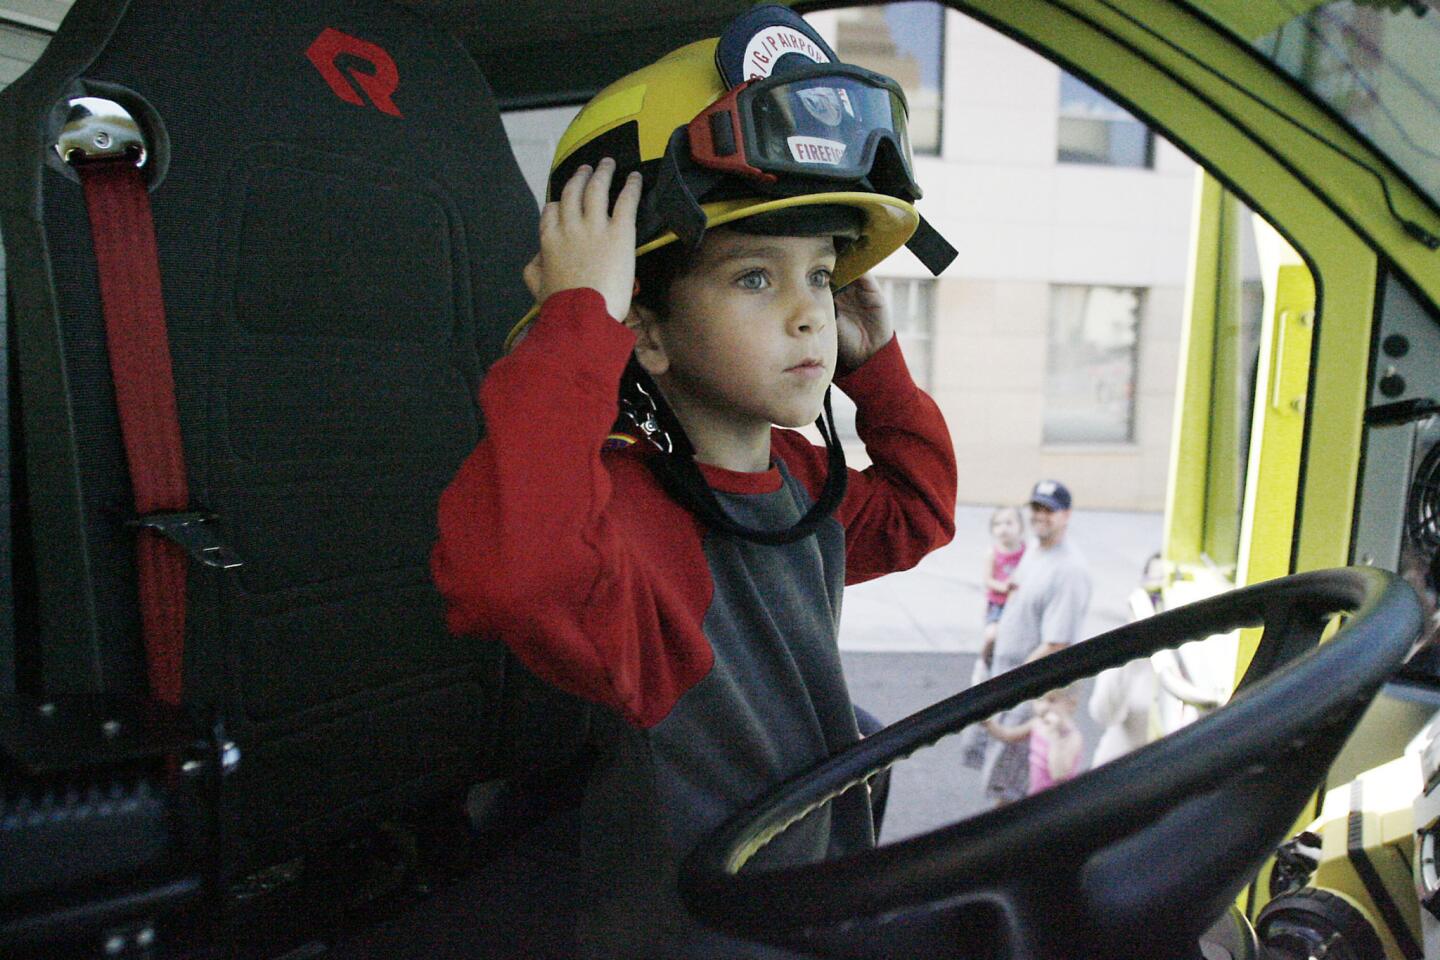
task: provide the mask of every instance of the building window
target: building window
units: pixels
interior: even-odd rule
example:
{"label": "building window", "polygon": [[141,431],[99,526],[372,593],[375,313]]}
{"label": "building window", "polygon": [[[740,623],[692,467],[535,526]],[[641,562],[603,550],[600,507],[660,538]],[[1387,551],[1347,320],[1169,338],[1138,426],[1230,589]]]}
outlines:
{"label": "building window", "polygon": [[[930,279],[911,279],[879,277],[878,282],[887,302],[896,334],[912,377],[918,386],[928,390],[930,385],[933,330],[935,322],[935,281]],[[837,427],[842,439],[853,441],[858,437],[855,423],[856,406],[842,391],[832,391],[832,404]]]}
{"label": "building window", "polygon": [[1045,444],[1131,443],[1134,438],[1134,407],[1139,329],[1144,297],[1143,289],[1072,285],[1058,285],[1051,287],[1051,311],[1047,352],[1043,436]]}
{"label": "building window", "polygon": [[1149,128],[1122,108],[1077,78],[1062,71],[1060,77],[1058,133],[1058,160],[1063,163],[1081,163],[1146,168],[1153,166],[1154,134]]}
{"label": "building window", "polygon": [[912,376],[919,387],[929,390],[931,377],[931,346],[933,335],[935,308],[935,281],[928,279],[910,279],[881,277],[877,279],[887,301],[896,333]]}
{"label": "building window", "polygon": [[511,148],[527,184],[536,198],[537,205],[544,206],[551,162],[562,135],[581,108],[573,105],[558,107],[502,112],[502,120]]}
{"label": "building window", "polygon": [[928,0],[828,11],[835,16],[834,47],[840,59],[892,77],[900,84],[905,93],[909,109],[908,128],[913,154],[938,154],[940,150],[943,82],[944,6]]}

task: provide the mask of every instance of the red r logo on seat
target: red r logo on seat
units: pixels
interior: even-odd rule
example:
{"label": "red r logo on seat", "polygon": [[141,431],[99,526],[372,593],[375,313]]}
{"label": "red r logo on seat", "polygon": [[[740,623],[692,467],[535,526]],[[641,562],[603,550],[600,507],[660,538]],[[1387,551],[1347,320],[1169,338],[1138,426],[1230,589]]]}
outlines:
{"label": "red r logo on seat", "polygon": [[[346,102],[363,107],[367,102],[349,81],[356,83],[376,108],[385,113],[397,117],[403,116],[391,99],[399,84],[398,70],[394,61],[386,51],[377,45],[327,26],[307,49],[306,54],[336,95]],[[369,72],[351,67],[343,74],[336,60],[343,54],[368,62],[374,72]]]}

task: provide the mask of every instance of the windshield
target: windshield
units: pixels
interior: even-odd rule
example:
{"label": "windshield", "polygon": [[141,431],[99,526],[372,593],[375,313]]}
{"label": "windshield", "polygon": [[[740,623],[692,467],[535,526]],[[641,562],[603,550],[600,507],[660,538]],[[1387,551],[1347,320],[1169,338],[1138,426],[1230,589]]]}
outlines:
{"label": "windshield", "polygon": [[1440,4],[1418,0],[1246,0],[1242,4],[1217,0],[1191,1],[1236,33],[1340,115],[1414,181],[1440,207],[1440,51]]}

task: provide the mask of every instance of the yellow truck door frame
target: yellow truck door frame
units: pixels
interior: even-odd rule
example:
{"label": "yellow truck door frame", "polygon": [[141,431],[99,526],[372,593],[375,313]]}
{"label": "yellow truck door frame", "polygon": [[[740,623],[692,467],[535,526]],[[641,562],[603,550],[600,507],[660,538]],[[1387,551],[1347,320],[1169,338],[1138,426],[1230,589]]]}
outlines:
{"label": "yellow truck door frame", "polygon": [[[1128,3],[1123,11],[1107,0],[966,0],[958,5],[1082,76],[1155,126],[1276,227],[1305,260],[1278,272],[1263,336],[1238,554],[1231,575],[1235,584],[1350,562],[1369,378],[1368,371],[1380,265],[1376,251],[1434,301],[1440,298],[1440,272],[1434,269],[1434,253],[1412,238],[1386,210],[1377,173],[1386,179],[1401,208],[1435,233],[1440,224],[1435,212],[1365,144],[1213,22],[1161,3]],[[1193,310],[1186,333],[1189,351],[1182,363],[1184,411],[1178,418],[1167,538],[1174,559],[1204,567],[1204,510],[1221,505],[1206,485],[1212,439],[1208,381],[1214,370],[1195,351],[1212,346],[1217,289],[1193,294],[1192,304],[1209,296],[1209,309]],[[1202,236],[1196,251],[1220,259],[1224,249],[1205,250]],[[1246,642],[1238,666],[1242,670],[1252,647]],[[1223,197],[1207,198],[1218,216]]]}
{"label": "yellow truck door frame", "polygon": [[[1432,232],[1440,232],[1440,217],[1400,178],[1390,173],[1371,148],[1213,21],[1174,4],[1140,1],[1120,7],[1107,0],[958,0],[952,3],[1084,77],[1159,129],[1278,229],[1307,262],[1316,286],[1316,312],[1297,491],[1298,507],[1288,542],[1252,545],[1248,560],[1266,570],[1305,570],[1349,563],[1367,384],[1366,358],[1369,354],[1378,267],[1374,245],[1385,248],[1388,261],[1434,300],[1440,300],[1440,271],[1434,270],[1435,254],[1407,234],[1386,209],[1377,175],[1354,162],[1359,159],[1386,179],[1398,206]],[[1276,553],[1289,549],[1288,564],[1278,564]],[[1284,504],[1267,504],[1266,510],[1284,511]],[[1174,481],[1196,483],[1192,475]]]}

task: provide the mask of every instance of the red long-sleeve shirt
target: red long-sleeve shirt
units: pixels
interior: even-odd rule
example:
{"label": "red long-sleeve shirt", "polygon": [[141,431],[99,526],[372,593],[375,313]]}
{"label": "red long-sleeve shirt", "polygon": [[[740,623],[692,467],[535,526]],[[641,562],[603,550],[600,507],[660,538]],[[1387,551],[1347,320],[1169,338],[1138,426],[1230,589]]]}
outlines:
{"label": "red long-sleeve shirt", "polygon": [[[706,532],[692,515],[668,496],[644,462],[646,446],[602,453],[601,446],[617,414],[617,385],[634,344],[634,335],[607,315],[599,294],[585,288],[550,297],[528,336],[513,353],[492,366],[480,394],[488,433],[442,496],[433,574],[448,603],[448,623],[454,632],[500,635],[535,673],[561,688],[616,709],[637,725],[653,726],[710,667],[712,654],[701,626],[713,589],[700,550]],[[910,566],[952,537],[956,475],[948,431],[934,402],[913,384],[894,340],[838,384],[859,407],[858,428],[874,464],[864,471],[850,471],[847,493],[835,516],[844,529],[844,583],[855,583]],[[772,450],[813,498],[824,483],[825,452],[792,431],[775,430]],[[718,490],[744,493],[779,487],[778,473],[742,474],[706,467],[705,472]]]}
{"label": "red long-sleeve shirt", "polygon": [[[634,344],[634,335],[605,314],[604,301],[594,290],[574,290],[548,298],[526,340],[490,370],[480,395],[488,432],[440,500],[440,538],[431,562],[454,632],[500,636],[532,671],[555,686],[613,709],[614,721],[600,723],[601,759],[587,787],[583,816],[586,865],[606,894],[585,899],[581,917],[588,957],[736,957],[736,945],[689,923],[674,896],[675,866],[699,839],[760,793],[859,739],[836,645],[842,586],[910,566],[953,535],[956,471],[948,431],[934,403],[915,386],[893,341],[838,384],[858,405],[857,428],[874,465],[849,474],[846,498],[814,535],[784,546],[758,545],[709,529],[667,494],[645,461],[656,454],[643,442],[619,451],[601,449],[617,413],[617,386]],[[791,430],[772,432],[772,470],[749,474],[701,466],[726,511],[745,525],[772,529],[790,526],[808,509],[825,481],[826,453]],[[770,843],[756,860],[769,863],[803,862],[873,844],[867,794],[852,790]]]}

